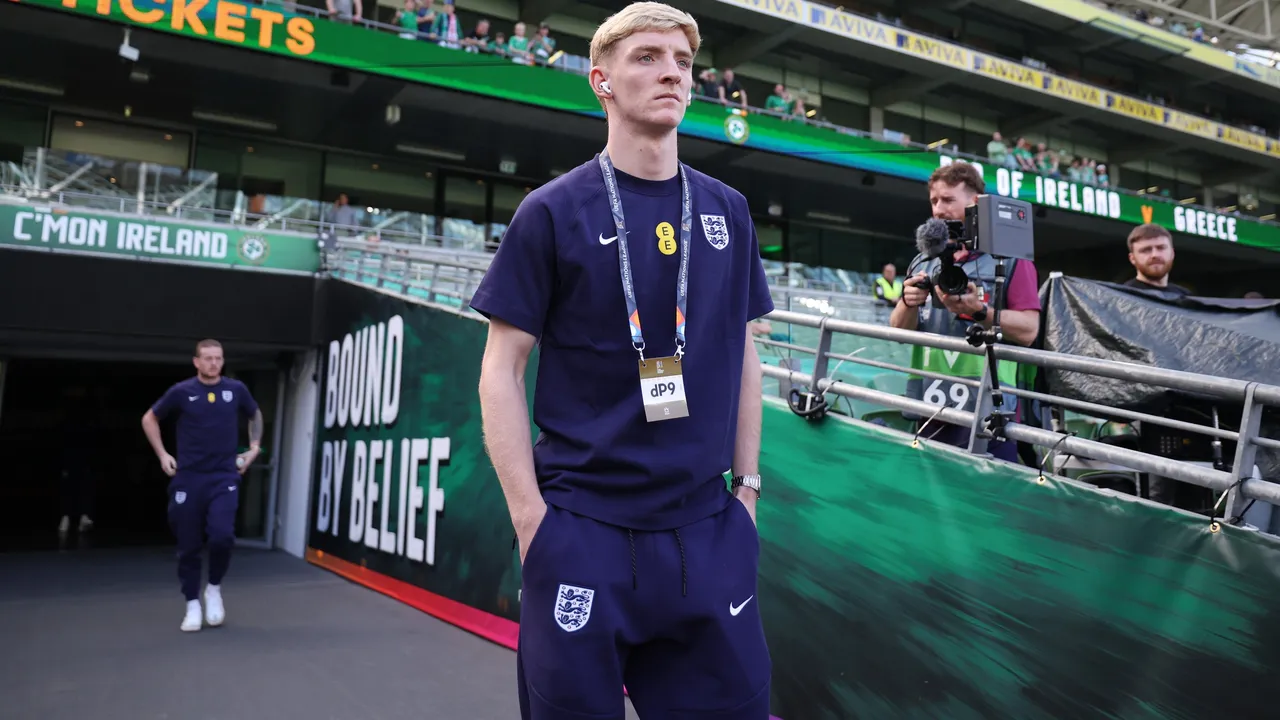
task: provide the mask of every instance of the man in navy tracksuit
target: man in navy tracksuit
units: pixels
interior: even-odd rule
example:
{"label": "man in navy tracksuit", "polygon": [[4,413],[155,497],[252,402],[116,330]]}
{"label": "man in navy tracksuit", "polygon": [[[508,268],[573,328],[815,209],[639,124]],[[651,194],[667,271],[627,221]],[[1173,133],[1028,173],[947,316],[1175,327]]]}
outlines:
{"label": "man in navy tracksuit", "polygon": [[[178,546],[178,573],[187,608],[180,630],[190,632],[201,630],[203,620],[211,626],[220,626],[226,617],[220,587],[229,565],[239,498],[240,477],[259,455],[263,423],[261,411],[243,382],[222,376],[223,351],[216,339],[199,341],[193,361],[198,375],[175,384],[142,416],[143,429],[166,474],[170,476],[168,515]],[[159,421],[176,413],[177,459],[165,451]],[[207,533],[208,539],[209,565],[203,618],[199,594],[202,565],[200,552]],[[249,451],[236,455],[239,415],[248,417]]]}
{"label": "man in navy tracksuit", "polygon": [[[485,439],[512,516],[523,564],[518,665],[520,703],[523,720],[622,720],[624,683],[640,718],[767,720],[771,666],[756,595],[759,546],[756,522],[762,372],[747,325],[774,310],[748,206],[741,193],[678,162],[675,132],[691,99],[693,57],[700,41],[694,18],[665,4],[635,3],[605,21],[592,39],[590,83],[608,116],[608,142],[602,153],[528,195],[517,211],[471,306],[491,320],[480,384]],[[532,444],[523,374],[534,344],[540,348],[533,417],[542,435]]]}

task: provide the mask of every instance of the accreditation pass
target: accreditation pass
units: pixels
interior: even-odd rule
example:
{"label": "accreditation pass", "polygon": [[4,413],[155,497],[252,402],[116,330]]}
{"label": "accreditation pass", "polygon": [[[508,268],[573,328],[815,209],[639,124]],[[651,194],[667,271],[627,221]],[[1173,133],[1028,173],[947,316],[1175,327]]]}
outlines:
{"label": "accreditation pass", "polygon": [[647,421],[652,422],[687,417],[689,413],[686,399],[681,362],[674,357],[650,358],[639,362],[642,395]]}

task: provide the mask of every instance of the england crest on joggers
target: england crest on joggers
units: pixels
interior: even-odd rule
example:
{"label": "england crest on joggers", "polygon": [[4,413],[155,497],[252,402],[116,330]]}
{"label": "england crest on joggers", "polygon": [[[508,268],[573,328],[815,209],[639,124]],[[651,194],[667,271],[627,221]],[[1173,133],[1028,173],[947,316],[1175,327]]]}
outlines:
{"label": "england crest on joggers", "polygon": [[555,620],[560,627],[567,632],[574,632],[584,627],[588,621],[591,613],[594,590],[560,583],[554,610]]}

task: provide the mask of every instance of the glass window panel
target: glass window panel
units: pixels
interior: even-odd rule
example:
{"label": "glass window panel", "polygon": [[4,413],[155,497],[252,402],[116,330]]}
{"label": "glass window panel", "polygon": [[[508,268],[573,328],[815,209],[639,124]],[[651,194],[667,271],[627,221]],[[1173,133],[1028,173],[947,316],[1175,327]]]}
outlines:
{"label": "glass window panel", "polygon": [[485,230],[487,203],[487,182],[483,180],[460,176],[448,176],[445,187],[444,210],[441,231],[441,241],[445,247],[465,249],[479,251],[483,250],[485,243]]}

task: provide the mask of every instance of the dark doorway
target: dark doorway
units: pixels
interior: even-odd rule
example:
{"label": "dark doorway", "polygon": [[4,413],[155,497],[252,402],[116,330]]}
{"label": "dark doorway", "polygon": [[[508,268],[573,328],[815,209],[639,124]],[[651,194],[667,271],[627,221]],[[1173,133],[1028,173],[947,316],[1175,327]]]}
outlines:
{"label": "dark doorway", "polygon": [[[166,517],[168,477],[163,473],[141,429],[141,417],[170,385],[194,374],[190,363],[105,362],[81,360],[16,358],[6,363],[0,420],[0,552],[62,548],[168,546],[174,542]],[[252,377],[241,377],[256,395],[266,393],[264,415],[274,412],[274,387],[256,389]],[[175,452],[172,420],[161,423],[168,451]],[[92,519],[92,528],[81,531],[81,514]],[[242,503],[241,514],[260,512]],[[65,531],[61,527],[64,514],[68,518]],[[242,516],[238,534],[246,530]],[[275,379],[275,372],[261,374]]]}

